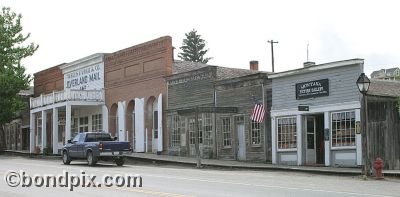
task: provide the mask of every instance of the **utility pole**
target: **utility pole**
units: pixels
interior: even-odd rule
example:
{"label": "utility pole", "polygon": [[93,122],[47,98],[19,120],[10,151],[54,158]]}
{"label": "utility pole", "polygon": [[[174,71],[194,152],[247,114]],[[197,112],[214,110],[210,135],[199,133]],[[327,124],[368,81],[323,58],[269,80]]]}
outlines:
{"label": "utility pole", "polygon": [[268,43],[272,44],[271,45],[271,51],[272,65],[272,72],[274,72],[274,54],[273,47],[274,43],[277,44],[278,42],[279,41],[269,40],[268,39]]}
{"label": "utility pole", "polygon": [[198,123],[199,124],[198,120],[199,116],[199,109],[200,108],[196,107],[195,112],[195,118],[196,132],[195,147],[197,160],[196,165],[197,168],[201,168],[201,157],[199,144],[200,138],[199,127]]}

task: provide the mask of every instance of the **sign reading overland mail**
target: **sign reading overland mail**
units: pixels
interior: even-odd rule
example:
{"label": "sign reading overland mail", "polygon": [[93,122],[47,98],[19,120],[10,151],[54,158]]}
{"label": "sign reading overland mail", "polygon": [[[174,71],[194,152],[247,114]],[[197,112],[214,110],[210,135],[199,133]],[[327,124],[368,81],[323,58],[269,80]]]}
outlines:
{"label": "sign reading overland mail", "polygon": [[300,83],[297,83],[296,86],[296,99],[298,100],[310,98],[326,96],[329,96],[329,80],[327,79],[321,79],[323,80],[318,80]]}
{"label": "sign reading overland mail", "polygon": [[93,65],[89,66],[64,74],[64,87],[65,89],[69,89],[92,90],[96,90],[103,89],[104,87],[104,63],[100,63]]}

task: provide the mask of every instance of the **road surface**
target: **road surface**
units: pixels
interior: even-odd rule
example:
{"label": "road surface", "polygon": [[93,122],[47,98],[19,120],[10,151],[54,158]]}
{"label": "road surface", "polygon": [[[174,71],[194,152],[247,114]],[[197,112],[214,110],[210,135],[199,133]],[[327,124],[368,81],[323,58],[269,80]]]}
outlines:
{"label": "road surface", "polygon": [[[149,164],[144,163],[128,165],[119,167],[111,163],[100,163],[94,167],[87,166],[85,161],[73,162],[69,165],[63,165],[61,160],[44,160],[0,155],[0,176],[3,177],[0,184],[0,197],[37,197],[88,196],[104,197],[145,196],[169,196],[173,197],[200,196],[219,196],[223,197],[242,196],[322,196],[326,197],[333,196],[377,197],[390,196],[400,196],[400,179],[392,179],[380,181],[374,180],[363,180],[358,177],[323,175],[281,171],[260,171],[216,169],[198,169],[182,166]],[[99,187],[79,187],[72,188],[68,187],[52,187],[51,183],[48,187],[40,187],[40,180],[30,187],[22,187],[21,185],[14,187],[7,185],[4,177],[9,175],[10,170],[19,173],[26,172],[25,176],[31,177],[49,175],[62,175],[64,170],[70,174],[81,175],[83,171],[87,175],[96,175],[95,183],[103,184]],[[106,175],[117,176],[126,174],[142,176],[142,187],[138,187],[139,183],[138,178],[136,187],[119,187],[115,186],[105,187],[101,177]],[[14,183],[18,180],[13,176],[10,181]]]}

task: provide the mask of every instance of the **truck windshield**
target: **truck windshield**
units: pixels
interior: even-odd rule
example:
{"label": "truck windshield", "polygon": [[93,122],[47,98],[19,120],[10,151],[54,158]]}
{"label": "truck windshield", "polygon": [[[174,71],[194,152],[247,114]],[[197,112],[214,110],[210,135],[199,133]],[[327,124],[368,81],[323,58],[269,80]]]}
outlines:
{"label": "truck windshield", "polygon": [[113,141],[113,140],[109,134],[105,133],[88,133],[86,136],[86,140],[84,141],[89,142],[107,141]]}

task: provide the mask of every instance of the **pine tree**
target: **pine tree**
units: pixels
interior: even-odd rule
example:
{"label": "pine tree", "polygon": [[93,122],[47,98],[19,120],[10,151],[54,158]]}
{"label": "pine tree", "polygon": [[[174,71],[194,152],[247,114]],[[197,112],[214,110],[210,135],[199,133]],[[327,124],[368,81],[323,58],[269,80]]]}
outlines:
{"label": "pine tree", "polygon": [[208,49],[204,49],[206,44],[205,40],[201,38],[201,37],[194,28],[193,30],[188,33],[185,34],[186,38],[184,40],[183,38],[183,43],[181,47],[179,48],[183,51],[178,54],[178,57],[185,61],[189,61],[196,62],[206,63],[211,59],[213,58],[209,57],[204,57],[205,55],[208,51]]}
{"label": "pine tree", "polygon": [[18,94],[21,90],[27,90],[31,81],[31,76],[26,74],[24,66],[20,65],[23,58],[31,56],[37,50],[38,46],[33,43],[24,46],[24,42],[29,38],[30,34],[25,36],[21,33],[22,31],[21,20],[22,16],[15,13],[9,8],[3,7],[0,14],[0,149],[5,147],[5,141],[4,124],[9,122],[14,119],[18,112],[23,109],[25,105],[22,99]]}

